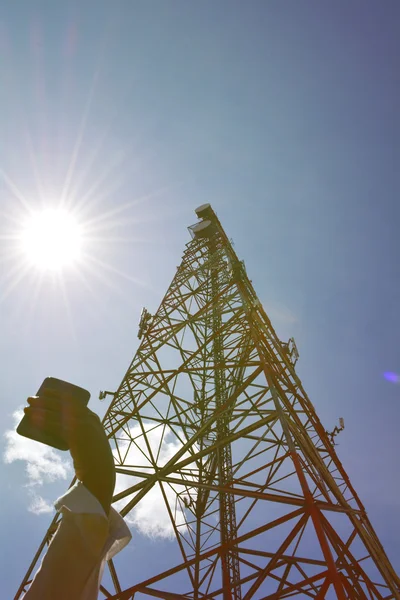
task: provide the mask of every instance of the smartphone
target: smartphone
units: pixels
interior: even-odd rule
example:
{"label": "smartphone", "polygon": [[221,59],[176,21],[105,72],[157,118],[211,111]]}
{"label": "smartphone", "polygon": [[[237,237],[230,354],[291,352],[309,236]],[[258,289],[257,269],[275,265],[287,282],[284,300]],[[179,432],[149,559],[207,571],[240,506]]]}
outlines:
{"label": "smartphone", "polygon": [[[25,414],[16,430],[18,434],[61,450],[69,450],[68,444],[63,440],[45,431],[34,426]],[[47,377],[43,382],[36,395],[41,395],[45,389],[50,389],[59,391],[74,397],[82,402],[86,407],[90,398],[90,393],[86,390],[70,383],[53,377]],[[64,402],[68,402],[67,398]]]}

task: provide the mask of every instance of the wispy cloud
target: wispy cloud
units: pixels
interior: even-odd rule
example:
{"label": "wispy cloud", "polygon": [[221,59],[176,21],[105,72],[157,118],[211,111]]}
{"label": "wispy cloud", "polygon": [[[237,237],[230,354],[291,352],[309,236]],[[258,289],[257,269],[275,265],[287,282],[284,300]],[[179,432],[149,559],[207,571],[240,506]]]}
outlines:
{"label": "wispy cloud", "polygon": [[263,305],[266,312],[273,324],[277,322],[280,325],[290,325],[298,323],[299,319],[293,311],[282,303],[270,302],[264,302]]}
{"label": "wispy cloud", "polygon": [[28,507],[28,510],[33,513],[38,515],[42,514],[51,513],[54,511],[54,507],[52,503],[47,502],[44,498],[31,489],[29,490],[29,494],[31,501]]}
{"label": "wispy cloud", "polygon": [[[28,497],[30,501],[28,506],[28,510],[36,514],[42,514],[46,512],[51,512],[54,507],[38,494],[37,489],[45,484],[60,480],[65,480],[71,476],[71,468],[69,463],[64,459],[52,448],[21,436],[14,429],[6,431],[4,435],[6,443],[3,458],[5,462],[10,464],[16,461],[21,461],[25,463],[26,478],[24,486],[28,488]],[[22,418],[23,414],[23,410],[18,410],[13,415],[16,427]]]}

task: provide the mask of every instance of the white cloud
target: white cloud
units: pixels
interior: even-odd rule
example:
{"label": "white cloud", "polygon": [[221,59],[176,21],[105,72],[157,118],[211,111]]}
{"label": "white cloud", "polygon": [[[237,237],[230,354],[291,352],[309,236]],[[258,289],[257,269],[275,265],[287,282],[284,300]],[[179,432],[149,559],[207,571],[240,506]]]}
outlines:
{"label": "white cloud", "polygon": [[[42,485],[47,482],[52,482],[61,479],[66,479],[70,472],[69,463],[66,461],[52,448],[19,435],[15,430],[5,431],[6,445],[4,456],[5,463],[11,463],[18,460],[25,461],[28,481],[29,485]],[[23,411],[16,411],[13,415],[16,426],[23,416]]]}
{"label": "white cloud", "polygon": [[[125,516],[126,522],[148,537],[155,538],[173,538],[175,534],[160,487],[156,484],[130,513]],[[162,466],[166,463],[181,449],[182,445],[179,440],[167,441],[172,432],[167,432],[162,440],[163,426],[158,427],[149,431],[150,426],[145,426],[147,441],[156,457],[159,448],[158,467]],[[177,526],[184,527],[186,519],[181,504],[177,500],[177,493],[185,492],[187,488],[183,486],[163,484],[165,495]],[[136,445],[131,445],[124,461],[124,465],[140,465],[140,467],[148,467],[152,464]],[[139,482],[140,478],[132,477],[125,475],[117,475],[117,481],[115,493],[117,494]],[[136,442],[144,451],[146,447],[139,425],[130,428],[132,438],[136,438]],[[120,501],[114,507],[120,511],[133,497],[129,496],[128,498]],[[122,455],[128,448],[128,441],[118,443]],[[194,493],[192,489],[189,494],[194,498]],[[186,458],[187,454],[182,458]]]}
{"label": "white cloud", "polygon": [[54,512],[54,506],[46,501],[44,498],[32,490],[30,490],[29,493],[31,498],[31,502],[28,508],[29,511],[37,515]]}
{"label": "white cloud", "polygon": [[[37,514],[53,511],[53,507],[32,489],[57,480],[64,480],[71,476],[71,471],[70,464],[64,459],[52,448],[19,435],[15,430],[6,431],[4,435],[6,442],[3,458],[5,462],[10,464],[16,461],[21,461],[25,463],[26,477],[25,487],[31,488],[29,493],[31,500],[28,510]],[[20,421],[23,415],[23,410],[18,410],[13,415],[16,427]]]}
{"label": "white cloud", "polygon": [[[166,508],[164,500],[162,496],[159,486],[152,488],[145,497],[131,513],[125,517],[128,524],[133,526],[143,534],[148,537],[155,538],[159,537],[164,538],[173,538],[174,534],[173,527]],[[175,495],[171,492],[167,491],[167,495],[170,506],[175,502]],[[180,522],[184,522],[183,514],[180,510],[177,515]]]}

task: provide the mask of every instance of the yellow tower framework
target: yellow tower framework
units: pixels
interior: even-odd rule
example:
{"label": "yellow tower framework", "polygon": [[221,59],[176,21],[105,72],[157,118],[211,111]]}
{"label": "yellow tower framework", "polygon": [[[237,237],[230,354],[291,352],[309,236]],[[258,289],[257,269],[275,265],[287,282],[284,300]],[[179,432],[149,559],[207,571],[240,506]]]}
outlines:
{"label": "yellow tower framework", "polygon": [[[143,309],[139,329],[140,346],[112,400],[103,423],[113,449],[119,481],[114,501],[123,516],[128,516],[156,487],[163,498],[180,560],[163,572],[155,563],[151,577],[122,586],[117,563],[109,562],[112,589],[101,588],[100,597],[115,600],[158,598],[169,600],[223,600],[338,599],[379,600],[400,599],[400,582],[334,449],[334,433],[326,432],[294,369],[299,354],[293,339],[284,344],[278,338],[235,251],[212,208],[207,203],[196,210],[199,222],[189,228],[192,236],[170,286],[154,316]],[[27,590],[36,564],[51,539],[60,516],[55,517],[17,593],[16,600]],[[172,456],[166,456],[162,449],[167,440],[176,450]]]}

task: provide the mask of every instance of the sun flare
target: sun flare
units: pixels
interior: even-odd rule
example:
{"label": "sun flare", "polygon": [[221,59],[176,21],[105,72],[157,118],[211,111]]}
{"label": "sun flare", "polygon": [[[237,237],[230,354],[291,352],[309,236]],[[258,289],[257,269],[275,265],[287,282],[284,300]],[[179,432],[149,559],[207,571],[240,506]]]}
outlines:
{"label": "sun flare", "polygon": [[24,226],[21,237],[22,248],[28,259],[33,265],[43,270],[59,270],[76,262],[81,257],[82,241],[82,233],[81,228],[71,213],[61,209],[48,209],[31,216]]}

